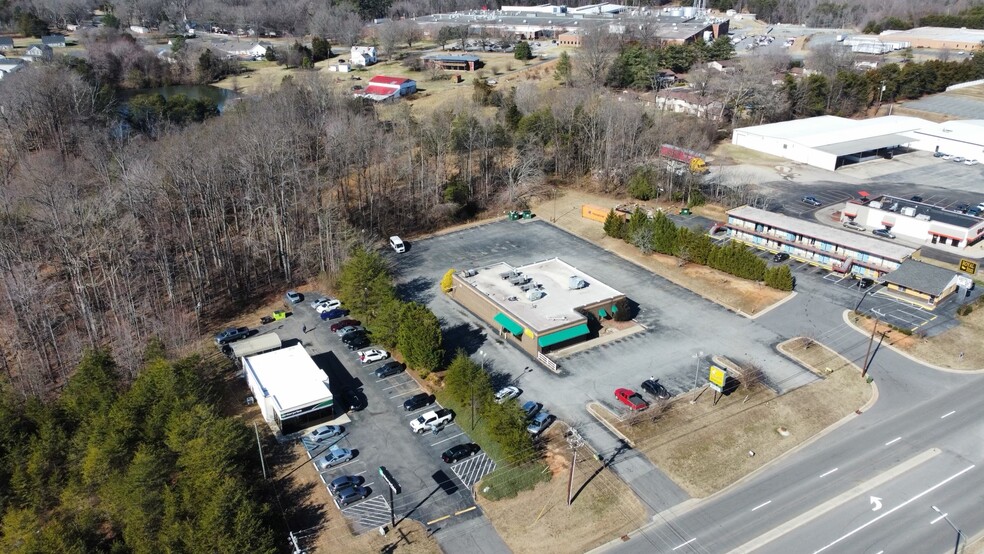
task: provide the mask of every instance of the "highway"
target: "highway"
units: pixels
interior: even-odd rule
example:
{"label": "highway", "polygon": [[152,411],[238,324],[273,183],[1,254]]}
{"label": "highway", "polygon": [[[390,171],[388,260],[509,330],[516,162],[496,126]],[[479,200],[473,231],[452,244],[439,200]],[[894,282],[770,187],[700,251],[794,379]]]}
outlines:
{"label": "highway", "polygon": [[[931,507],[935,505],[969,537],[984,531],[984,427],[978,406],[984,394],[984,376],[955,374],[927,368],[885,347],[877,352],[870,368],[881,395],[873,407],[821,438],[724,491],[694,505],[663,511],[651,524],[632,534],[628,542],[615,541],[599,549],[606,552],[632,552],[719,553],[723,552],[830,553],[952,552],[957,534]],[[868,338],[843,323],[843,308],[811,294],[803,294],[758,322],[767,327],[782,326],[785,333],[803,333],[822,341],[861,365]]]}

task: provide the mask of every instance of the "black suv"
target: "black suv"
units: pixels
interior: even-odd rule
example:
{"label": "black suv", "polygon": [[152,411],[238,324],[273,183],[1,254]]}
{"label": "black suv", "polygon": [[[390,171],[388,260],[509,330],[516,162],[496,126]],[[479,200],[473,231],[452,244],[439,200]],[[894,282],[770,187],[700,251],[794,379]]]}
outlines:
{"label": "black suv", "polygon": [[667,389],[654,378],[650,378],[641,383],[641,388],[655,398],[660,399],[668,399],[670,395]]}
{"label": "black suv", "polygon": [[435,398],[434,396],[426,393],[420,393],[411,397],[404,402],[403,406],[406,411],[414,411],[429,405],[434,402]]}
{"label": "black suv", "polygon": [[454,446],[442,453],[442,460],[446,463],[454,463],[470,456],[480,451],[480,447],[474,443],[467,443]]}
{"label": "black suv", "polygon": [[370,345],[372,343],[364,333],[351,333],[343,338],[343,341],[347,346],[349,350],[356,350],[364,348]]}
{"label": "black suv", "polygon": [[405,366],[401,363],[396,361],[390,361],[375,370],[375,377],[382,379],[394,375],[403,371]]}

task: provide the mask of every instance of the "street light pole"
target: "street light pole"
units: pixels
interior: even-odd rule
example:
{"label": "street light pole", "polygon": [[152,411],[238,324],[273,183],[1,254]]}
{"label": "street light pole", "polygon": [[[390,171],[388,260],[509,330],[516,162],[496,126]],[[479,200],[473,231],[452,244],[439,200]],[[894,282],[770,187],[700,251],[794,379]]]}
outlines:
{"label": "street light pole", "polygon": [[959,550],[960,543],[962,538],[962,531],[956,526],[953,523],[948,517],[948,514],[942,512],[937,506],[934,505],[930,507],[943,518],[957,534],[956,539],[956,543],[954,549],[954,554],[958,554]]}
{"label": "street light pole", "polygon": [[[475,425],[475,405],[474,384],[474,380],[473,378],[470,386],[471,394],[471,430],[474,431]],[[483,351],[479,351],[482,358],[481,367],[483,374],[485,371],[486,355]]]}

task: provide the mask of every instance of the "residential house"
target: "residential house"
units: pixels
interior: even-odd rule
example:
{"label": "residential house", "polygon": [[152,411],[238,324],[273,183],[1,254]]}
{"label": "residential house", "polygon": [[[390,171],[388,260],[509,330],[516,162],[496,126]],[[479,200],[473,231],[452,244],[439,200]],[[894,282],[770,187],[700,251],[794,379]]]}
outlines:
{"label": "residential house", "polygon": [[23,68],[24,66],[23,60],[19,59],[4,59],[0,61],[0,79],[11,73],[15,72]]}
{"label": "residential house", "polygon": [[416,84],[415,80],[398,77],[391,77],[379,75],[370,79],[366,88],[355,93],[355,96],[364,97],[376,101],[381,101],[393,99],[412,94],[416,92]]}
{"label": "residential house", "polygon": [[51,60],[53,56],[53,51],[50,46],[43,44],[34,44],[29,47],[25,53],[24,58],[29,61],[44,60]]}
{"label": "residential house", "polygon": [[655,106],[664,111],[671,111],[677,113],[685,113],[709,119],[720,119],[723,111],[723,103],[689,90],[665,89],[658,92],[654,100]]}
{"label": "residential house", "polygon": [[727,73],[728,72],[734,71],[737,62],[733,60],[715,60],[707,63],[707,67],[714,70]]}
{"label": "residential house", "polygon": [[261,59],[265,57],[267,52],[273,46],[269,43],[264,41],[246,44],[237,44],[230,47],[227,51],[231,56],[252,59]]}
{"label": "residential house", "polygon": [[64,35],[56,34],[51,35],[43,36],[41,40],[43,45],[53,48],[62,48],[66,47],[66,38]]}
{"label": "residential house", "polygon": [[367,66],[375,64],[377,61],[377,54],[375,46],[352,46],[350,56],[350,62],[352,66]]}
{"label": "residential house", "polygon": [[13,39],[10,37],[0,37],[0,51],[11,51],[14,47]]}
{"label": "residential house", "polygon": [[136,34],[148,34],[150,30],[146,27],[138,25],[131,25],[129,28],[130,31]]}

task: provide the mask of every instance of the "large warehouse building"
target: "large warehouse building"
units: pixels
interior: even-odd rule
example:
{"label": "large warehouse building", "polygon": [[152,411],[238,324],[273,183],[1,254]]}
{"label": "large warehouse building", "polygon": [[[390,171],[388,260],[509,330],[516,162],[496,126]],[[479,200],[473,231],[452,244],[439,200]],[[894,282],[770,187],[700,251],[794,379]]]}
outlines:
{"label": "large warehouse building", "polygon": [[243,365],[249,387],[267,422],[285,435],[299,431],[313,424],[332,418],[334,414],[334,402],[326,373],[318,367],[302,345],[298,345],[244,358]]}
{"label": "large warehouse building", "polygon": [[626,296],[557,258],[554,258],[515,268],[504,262],[481,268],[461,271],[454,274],[452,296],[456,301],[497,330],[500,336],[517,345],[533,356],[587,338],[591,332],[585,312],[604,317],[617,312],[616,302]]}
{"label": "large warehouse building", "polygon": [[845,165],[888,156],[900,147],[913,148],[918,140],[911,133],[933,125],[928,121],[914,117],[900,116],[888,116],[862,120],[855,120],[832,116],[822,116],[812,118],[734,129],[732,144],[828,170],[835,170]]}
{"label": "large warehouse building", "polygon": [[944,153],[984,162],[984,120],[976,119],[974,120],[960,120],[948,121],[937,124],[930,124],[909,134],[918,140],[911,145],[914,149]]}

